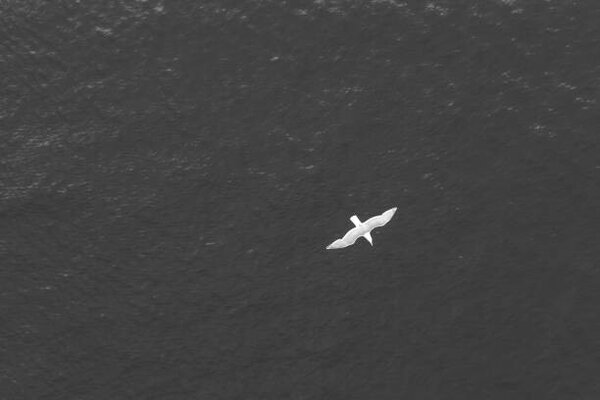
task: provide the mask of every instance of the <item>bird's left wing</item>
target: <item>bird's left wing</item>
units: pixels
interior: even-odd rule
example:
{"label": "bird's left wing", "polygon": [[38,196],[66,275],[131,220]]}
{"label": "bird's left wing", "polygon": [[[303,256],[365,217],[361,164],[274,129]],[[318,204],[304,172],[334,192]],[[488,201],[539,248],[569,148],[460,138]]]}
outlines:
{"label": "bird's left wing", "polygon": [[368,226],[371,230],[375,228],[383,226],[389,222],[395,214],[397,207],[392,208],[386,211],[380,215],[373,217],[364,222],[364,225]]}
{"label": "bird's left wing", "polygon": [[359,229],[358,227],[354,227],[347,232],[342,239],[343,240],[353,245],[360,235],[359,234]]}
{"label": "bird's left wing", "polygon": [[347,247],[354,244],[358,237],[359,237],[358,232],[358,228],[355,227],[347,232],[344,236],[344,237],[335,241],[328,246],[327,245],[327,249],[337,249]]}

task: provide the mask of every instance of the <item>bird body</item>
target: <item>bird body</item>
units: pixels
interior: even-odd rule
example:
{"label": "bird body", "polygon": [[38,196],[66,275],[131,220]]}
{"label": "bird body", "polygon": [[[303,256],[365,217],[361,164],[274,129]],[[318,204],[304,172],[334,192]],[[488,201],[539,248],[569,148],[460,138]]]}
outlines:
{"label": "bird body", "polygon": [[351,216],[350,220],[354,223],[355,227],[350,230],[340,239],[338,239],[326,247],[326,249],[338,249],[350,246],[355,243],[358,238],[363,237],[373,246],[373,241],[370,232],[374,229],[385,225],[391,220],[398,207],[394,207],[377,216],[371,218],[362,223],[356,215]]}

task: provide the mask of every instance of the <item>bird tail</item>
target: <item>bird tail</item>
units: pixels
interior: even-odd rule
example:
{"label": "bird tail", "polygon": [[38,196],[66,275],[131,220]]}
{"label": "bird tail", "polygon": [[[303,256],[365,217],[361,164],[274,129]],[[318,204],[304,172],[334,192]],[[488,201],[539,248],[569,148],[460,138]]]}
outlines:
{"label": "bird tail", "polygon": [[373,240],[371,235],[370,232],[367,232],[367,233],[362,236],[371,244],[372,247],[373,245]]}

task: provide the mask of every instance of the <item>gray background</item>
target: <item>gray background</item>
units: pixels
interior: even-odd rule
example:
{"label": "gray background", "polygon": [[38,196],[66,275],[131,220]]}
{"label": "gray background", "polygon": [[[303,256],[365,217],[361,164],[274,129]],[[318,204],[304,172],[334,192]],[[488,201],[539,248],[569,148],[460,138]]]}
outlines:
{"label": "gray background", "polygon": [[[600,5],[597,1],[242,1],[4,1],[0,5],[0,399],[499,399],[597,399],[600,395],[599,239]],[[363,220],[396,205],[399,209],[389,226],[374,232],[374,248],[363,239],[344,251],[324,251],[324,247],[352,226],[348,218],[355,213]]]}

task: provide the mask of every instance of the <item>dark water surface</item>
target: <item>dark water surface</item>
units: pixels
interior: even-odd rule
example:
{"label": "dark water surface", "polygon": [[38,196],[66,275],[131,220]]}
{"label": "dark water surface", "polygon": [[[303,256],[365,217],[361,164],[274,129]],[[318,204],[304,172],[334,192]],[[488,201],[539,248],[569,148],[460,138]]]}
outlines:
{"label": "dark water surface", "polygon": [[[76,1],[7,0],[0,3],[0,399],[292,399],[599,399],[600,391],[600,3],[593,1],[275,1]],[[389,226],[374,232],[374,248],[363,240],[342,251],[324,251],[324,247],[352,226],[348,218],[355,213],[363,219],[397,205],[398,211]]]}

